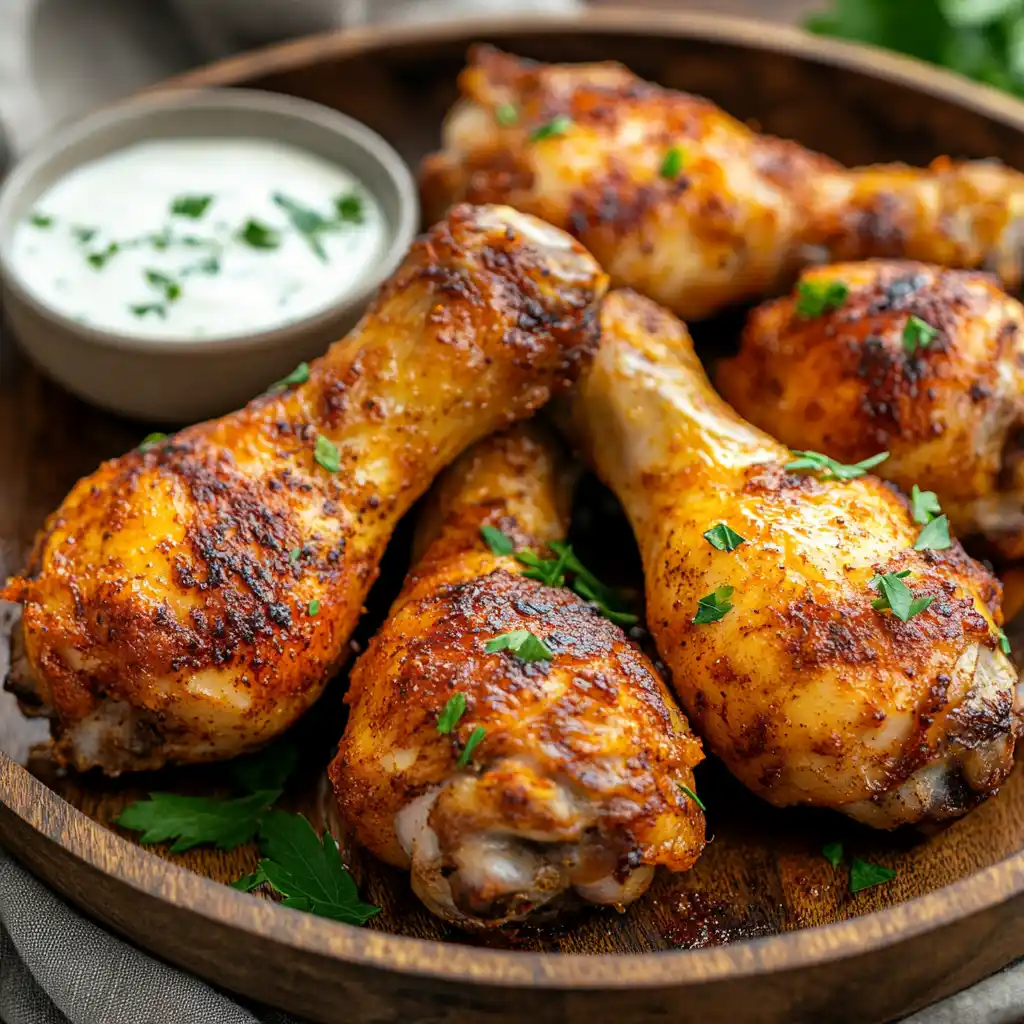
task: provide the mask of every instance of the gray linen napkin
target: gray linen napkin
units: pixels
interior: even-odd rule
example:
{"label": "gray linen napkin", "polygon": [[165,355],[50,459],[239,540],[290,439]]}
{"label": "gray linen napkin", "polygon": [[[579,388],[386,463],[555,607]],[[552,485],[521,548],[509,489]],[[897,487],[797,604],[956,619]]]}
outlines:
{"label": "gray linen napkin", "polygon": [[[258,8],[264,29],[273,30],[267,13],[278,4],[294,18],[305,0],[75,0],[0,0],[0,115],[11,130],[16,147],[23,149],[54,123],[187,66],[189,35],[206,28],[200,49],[209,56],[252,41],[252,13]],[[247,1009],[203,982],[149,956],[108,933],[67,906],[0,850],[0,1020],[6,1024],[299,1024],[275,1011]],[[907,1020],[904,1024],[1020,1024],[1024,1019],[1024,962]],[[334,9],[323,0],[309,0],[309,14],[362,22],[375,17],[428,18],[478,11],[572,8],[577,0],[338,0]],[[290,29],[309,30],[320,26],[305,22]]]}

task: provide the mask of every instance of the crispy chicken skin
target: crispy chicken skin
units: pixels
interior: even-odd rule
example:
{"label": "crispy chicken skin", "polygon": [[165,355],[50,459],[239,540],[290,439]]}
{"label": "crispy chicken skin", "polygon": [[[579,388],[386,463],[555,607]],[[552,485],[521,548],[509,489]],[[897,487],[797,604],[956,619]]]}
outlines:
{"label": "crispy chicken skin", "polygon": [[[817,268],[803,273],[805,286],[841,281],[850,291],[843,305],[812,318],[799,315],[795,295],[765,304],[750,314],[738,356],[719,365],[716,379],[721,392],[740,414],[793,448],[817,450],[848,464],[884,450],[891,456],[874,471],[910,492],[913,485],[935,492],[958,535],[984,535],[994,550],[1009,558],[1024,557],[1024,461],[1021,443],[1024,426],[1024,307],[1004,294],[989,275],[900,261],[870,261]],[[912,315],[939,331],[927,345],[908,352],[902,335]]]}
{"label": "crispy chicken skin", "polygon": [[[793,143],[759,135],[706,100],[646,83],[619,64],[540,65],[478,45],[459,81],[463,98],[445,121],[442,151],[426,159],[420,173],[425,209],[442,213],[454,201],[488,202],[496,199],[535,214],[573,233],[596,255],[616,283],[629,284],[688,318],[703,317],[731,302],[775,292],[788,285],[799,264],[798,241],[805,227],[807,189],[813,176],[839,166]],[[558,117],[571,118],[563,133],[535,140],[532,134]],[[660,173],[669,148],[680,147],[681,172],[668,177]],[[518,113],[514,124],[502,125],[495,113],[508,103]]]}
{"label": "crispy chicken skin", "polygon": [[[383,627],[353,668],[349,695],[351,717],[330,772],[343,818],[365,846],[389,863],[411,870],[413,888],[431,911],[463,927],[480,928],[522,918],[570,889],[594,903],[624,906],[645,892],[657,864],[681,872],[693,864],[704,846],[704,817],[680,786],[694,787],[692,768],[703,754],[649,660],[622,631],[576,594],[527,578],[515,557],[494,554],[480,535],[483,524],[499,528],[521,548],[543,552],[548,542],[565,538],[572,481],[557,444],[533,427],[520,427],[477,444],[442,478],[423,519],[418,540],[424,549]],[[514,630],[528,630],[551,646],[553,660],[526,662],[511,652],[486,653],[487,640]],[[465,695],[466,711],[450,735],[437,732],[438,716],[455,693]],[[465,767],[457,760],[477,727],[486,731]]]}
{"label": "crispy chicken skin", "polygon": [[[459,81],[462,96],[445,121],[441,151],[423,161],[420,184],[426,209],[439,217],[453,201],[503,202],[538,215],[580,237],[608,270],[614,283],[635,288],[686,318],[704,317],[730,303],[776,294],[789,285],[799,266],[831,259],[904,256],[958,267],[991,269],[1014,289],[1021,284],[1024,255],[1024,175],[991,161],[959,163],[940,158],[925,170],[888,164],[850,170],[797,144],[756,133],[707,100],[647,83],[619,64],[540,65],[478,45]],[[665,156],[678,147],[681,167],[675,170]]]}
{"label": "crispy chicken skin", "polygon": [[12,579],[0,596],[24,604],[10,684],[29,707],[53,716],[57,759],[81,769],[97,766],[110,773],[231,757],[261,745],[293,723],[316,699],[341,660],[393,526],[443,467],[477,439],[528,414],[574,378],[596,340],[597,308],[606,280],[592,257],[562,232],[506,207],[460,207],[419,241],[355,330],[310,367],[308,383],[271,391],[237,413],[189,428],[161,443],[108,462],[76,485],[39,535],[25,578]]}
{"label": "crispy chicken skin", "polygon": [[[955,817],[997,789],[1010,770],[1022,707],[1016,672],[998,646],[999,584],[955,542],[948,551],[914,551],[918,530],[904,498],[872,475],[842,482],[783,470],[791,455],[780,444],[742,420],[710,387],[682,322],[631,292],[614,292],[603,305],[601,348],[568,402],[566,426],[623,503],[639,540],[645,568],[648,624],[696,731],[746,786],[776,806],[804,804],[835,808],[876,828]],[[902,623],[891,611],[873,608],[875,574],[904,572],[914,597],[934,596],[931,606]],[[732,606],[718,621],[694,624],[700,598],[730,585]],[[733,552],[718,550],[701,535],[720,522],[746,538]]]}

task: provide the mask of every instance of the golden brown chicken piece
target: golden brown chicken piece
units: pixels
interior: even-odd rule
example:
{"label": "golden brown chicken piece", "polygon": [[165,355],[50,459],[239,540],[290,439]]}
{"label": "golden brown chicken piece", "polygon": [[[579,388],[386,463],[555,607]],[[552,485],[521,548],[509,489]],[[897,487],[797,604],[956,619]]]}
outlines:
{"label": "golden brown chicken piece", "polygon": [[[481,526],[497,529],[517,548],[540,553],[567,533],[571,479],[557,446],[534,428],[517,428],[476,445],[441,479],[417,538],[424,549],[383,627],[353,668],[348,699],[352,711],[331,775],[343,817],[361,842],[390,864],[412,870],[412,887],[432,912],[465,927],[485,927],[519,919],[571,889],[590,902],[624,906],[645,892],[657,864],[679,872],[692,866],[704,846],[704,817],[683,787],[693,790],[692,768],[703,755],[649,660],[611,621],[572,591],[525,577],[525,566],[511,554],[495,554],[481,535]],[[488,653],[489,641],[522,630],[546,644],[550,661],[525,648]],[[448,709],[464,701],[465,712],[442,734]]]}
{"label": "golden brown chicken piece", "polygon": [[[870,261],[806,270],[795,295],[768,303],[753,312],[744,331],[740,355],[720,365],[716,378],[723,396],[745,417],[791,447],[822,452],[844,463],[855,463],[884,450],[891,455],[873,471],[910,492],[915,484],[923,491],[933,491],[959,536],[982,535],[1004,556],[1018,558],[1024,553],[1024,307],[1004,294],[989,275],[910,262]],[[841,285],[849,295],[815,316],[814,299]]]}
{"label": "golden brown chicken piece", "polygon": [[646,83],[619,64],[552,65],[530,62],[484,47],[474,47],[459,83],[462,97],[444,124],[442,150],[422,163],[421,184],[425,207],[439,217],[453,201],[506,202],[570,231],[590,248],[617,283],[635,288],[687,318],[704,317],[733,302],[775,294],[789,285],[797,269],[810,262],[878,256],[906,256],[948,265],[992,269],[1013,289],[1021,283],[1024,254],[1024,175],[990,161],[963,163],[940,160],[925,170],[893,165],[850,170],[795,143],[758,134],[707,100]]}
{"label": "golden brown chicken piece", "polygon": [[57,758],[81,769],[96,765],[110,773],[231,757],[264,743],[293,723],[316,699],[340,662],[393,526],[443,466],[476,439],[533,411],[573,378],[595,341],[604,276],[590,255],[560,231],[507,208],[459,208],[420,241],[351,334],[310,367],[307,382],[271,391],[238,413],[187,429],[161,443],[107,463],[77,484],[40,534],[25,578],[11,580],[0,596],[23,603],[23,636],[17,641],[11,682],[24,701],[53,717]]}
{"label": "golden brown chicken piece", "polygon": [[741,781],[772,804],[829,806],[876,827],[955,817],[997,789],[1010,770],[1024,705],[1015,670],[999,646],[999,584],[954,541],[947,550],[914,550],[921,528],[910,519],[907,501],[874,476],[840,479],[786,469],[792,457],[783,446],[739,418],[710,387],[683,324],[653,304],[630,292],[615,292],[604,302],[601,349],[569,401],[568,425],[599,473],[622,500],[640,544],[645,569],[648,624],[694,727]]}

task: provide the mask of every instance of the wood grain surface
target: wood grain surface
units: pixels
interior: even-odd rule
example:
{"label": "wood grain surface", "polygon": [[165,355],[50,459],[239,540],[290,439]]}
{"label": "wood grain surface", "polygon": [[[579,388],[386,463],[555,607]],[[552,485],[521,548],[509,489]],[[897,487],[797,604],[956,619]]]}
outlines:
{"label": "wood grain surface", "polygon": [[[928,838],[914,831],[880,835],[825,813],[773,810],[750,796],[714,763],[697,769],[712,841],[695,869],[682,877],[661,876],[648,896],[626,914],[589,910],[555,928],[524,927],[473,941],[430,918],[410,894],[405,877],[348,848],[347,856],[364,895],[384,909],[363,931],[295,913],[217,885],[253,868],[257,850],[142,853],[112,822],[126,803],[155,788],[215,793],[224,781],[218,768],[184,770],[114,782],[57,771],[47,757],[45,728],[20,717],[9,694],[0,696],[0,813],[0,838],[37,873],[95,916],[159,954],[230,988],[320,1020],[422,1021],[667,1019],[715,1022],[881,1021],[956,990],[1024,953],[1024,773],[1016,772],[1001,794],[966,819]],[[738,115],[854,163],[901,158],[919,163],[939,154],[998,157],[1024,168],[1024,114],[1014,101],[909,62],[804,37],[797,32],[715,17],[600,11],[580,20],[419,30],[400,27],[309,39],[231,60],[180,79],[174,85],[250,85],[304,96],[343,110],[377,128],[412,162],[435,144],[467,43],[485,37],[523,54],[554,60],[620,59],[644,76],[707,95]],[[92,410],[50,384],[16,354],[7,331],[0,338],[0,574],[19,570],[34,532],[78,476],[138,443],[150,428]],[[299,731],[305,759],[288,803],[322,824],[322,772],[343,726],[342,678]],[[855,894],[819,853],[822,843],[839,839],[851,853],[898,869],[895,882]],[[635,580],[637,570],[628,532],[613,508],[599,519],[600,549],[620,551],[619,571]],[[399,537],[373,596],[362,634],[368,635],[401,578],[405,545]],[[701,354],[710,360],[733,344],[738,320],[727,316],[696,329]],[[605,509],[609,499],[591,482],[580,492],[580,507]],[[580,529],[579,544],[596,544],[593,533]]]}

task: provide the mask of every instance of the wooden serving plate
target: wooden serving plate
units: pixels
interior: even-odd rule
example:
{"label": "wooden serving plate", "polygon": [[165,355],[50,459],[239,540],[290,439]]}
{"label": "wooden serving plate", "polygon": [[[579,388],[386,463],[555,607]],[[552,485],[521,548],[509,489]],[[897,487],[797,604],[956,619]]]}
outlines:
{"label": "wooden serving plate", "polygon": [[[937,835],[873,833],[831,814],[773,810],[747,794],[712,762],[697,770],[713,840],[693,872],[664,878],[627,914],[589,910],[555,929],[527,928],[473,941],[445,927],[420,909],[402,876],[351,850],[352,867],[365,896],[384,909],[362,930],[288,910],[218,884],[253,868],[257,854],[251,847],[229,853],[145,851],[108,827],[126,802],[155,787],[209,792],[222,781],[216,766],[114,783],[57,772],[46,757],[44,726],[22,720],[10,695],[0,696],[0,839],[37,874],[89,913],[156,954],[244,995],[323,1021],[699,1021],[703,1023],[882,1022],[958,990],[1024,954],[1024,773],[1017,771],[999,797]],[[908,60],[763,24],[690,14],[604,10],[573,18],[468,23],[425,29],[399,26],[315,37],[232,59],[175,80],[170,86],[246,85],[293,93],[337,107],[379,130],[413,163],[434,144],[469,42],[482,39],[546,60],[618,59],[648,78],[709,96],[736,114],[853,164],[900,158],[920,164],[939,154],[998,158],[1024,168],[1024,106],[1004,96]],[[0,574],[20,568],[34,531],[79,475],[138,442],[148,429],[92,410],[45,381],[14,352],[8,333],[0,346]],[[340,679],[301,730],[306,763],[291,801],[319,821],[322,770],[343,727]],[[821,843],[838,839],[859,856],[897,868],[896,881],[855,895],[820,854]],[[403,542],[398,538],[376,591],[367,630],[386,605],[402,572]],[[736,321],[728,317],[697,332],[706,355],[735,337]],[[613,518],[603,520],[602,547],[620,547],[630,568],[629,534]],[[591,512],[607,500],[591,485],[580,501]]]}

